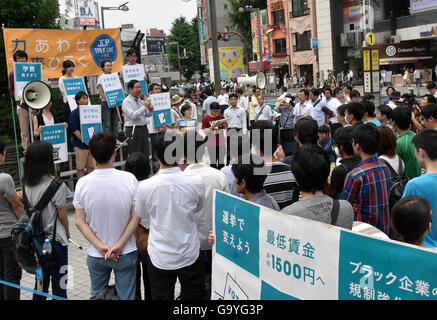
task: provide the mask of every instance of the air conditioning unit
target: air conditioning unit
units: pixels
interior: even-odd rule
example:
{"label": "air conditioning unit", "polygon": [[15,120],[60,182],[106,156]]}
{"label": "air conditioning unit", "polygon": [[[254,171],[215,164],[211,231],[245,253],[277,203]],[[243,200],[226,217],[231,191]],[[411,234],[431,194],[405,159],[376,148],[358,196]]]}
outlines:
{"label": "air conditioning unit", "polygon": [[401,41],[401,37],[398,35],[393,35],[391,36],[390,37],[390,43],[399,43]]}

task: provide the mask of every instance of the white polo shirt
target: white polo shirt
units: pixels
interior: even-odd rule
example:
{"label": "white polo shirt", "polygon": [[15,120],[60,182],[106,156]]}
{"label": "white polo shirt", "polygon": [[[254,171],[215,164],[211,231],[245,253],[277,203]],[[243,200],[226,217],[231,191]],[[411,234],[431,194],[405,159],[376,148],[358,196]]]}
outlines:
{"label": "white polo shirt", "polygon": [[330,122],[334,124],[334,123],[338,123],[337,116],[337,108],[343,104],[336,98],[334,97],[328,102],[327,107],[334,113],[334,117],[330,118]]}
{"label": "white polo shirt", "polygon": [[254,117],[255,119],[262,120],[269,120],[269,118],[273,116],[272,110],[270,106],[266,104],[262,105],[264,106],[258,106],[255,108]]}
{"label": "white polo shirt", "polygon": [[143,219],[141,225],[150,225],[148,244],[148,254],[154,266],[163,270],[175,270],[192,265],[197,259],[199,255],[200,245],[196,221],[196,214],[203,209],[205,201],[205,185],[199,177],[181,171],[179,167],[161,169],[158,174],[140,183],[137,194],[136,211]]}

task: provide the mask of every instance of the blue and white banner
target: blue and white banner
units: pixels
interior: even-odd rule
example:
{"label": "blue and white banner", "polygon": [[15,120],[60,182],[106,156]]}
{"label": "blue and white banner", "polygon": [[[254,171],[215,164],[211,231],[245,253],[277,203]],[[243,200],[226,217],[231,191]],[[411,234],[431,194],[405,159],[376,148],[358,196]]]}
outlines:
{"label": "blue and white banner", "polygon": [[66,128],[64,123],[57,124],[51,125],[41,126],[41,133],[40,137],[42,141],[46,141],[52,144],[53,148],[53,157],[55,163],[60,163],[68,161],[68,156],[67,137]]}
{"label": "blue and white banner", "polygon": [[394,241],[374,238],[334,226],[302,218],[288,215],[255,204],[216,190],[214,204],[214,233],[217,241],[213,248],[212,299],[257,300],[396,300],[437,299],[437,279],[434,274],[437,267],[437,254],[433,251]]}
{"label": "blue and white banner", "polygon": [[14,62],[14,93],[16,101],[21,101],[23,100],[21,95],[24,88],[29,82],[34,81],[42,81],[42,63],[24,63]]}
{"label": "blue and white banner", "polygon": [[123,80],[125,85],[126,93],[129,94],[128,83],[132,80],[138,80],[140,83],[142,88],[142,92],[144,95],[148,95],[147,85],[146,83],[145,76],[144,65],[140,64],[135,64],[137,65],[124,65],[122,68],[122,72]]}
{"label": "blue and white banner", "polygon": [[82,143],[88,143],[94,135],[102,131],[101,109],[101,105],[91,105],[87,106],[81,106],[79,110],[80,114],[80,119],[82,139]]}
{"label": "blue and white banner", "polygon": [[119,78],[117,73],[113,73],[111,74],[103,74],[101,77],[101,84],[105,94],[109,108],[113,108],[122,104],[125,97]]}
{"label": "blue and white banner", "polygon": [[155,94],[150,95],[149,97],[154,108],[153,117],[154,127],[159,127],[167,125],[171,125],[173,122],[171,114],[171,109],[170,92]]}
{"label": "blue and white banner", "polygon": [[86,93],[87,93],[87,90],[84,82],[84,78],[82,77],[76,77],[74,78],[66,78],[62,79],[67,96],[68,103],[71,111],[75,110],[77,108],[77,104],[75,100],[75,96],[78,92],[82,91]]}

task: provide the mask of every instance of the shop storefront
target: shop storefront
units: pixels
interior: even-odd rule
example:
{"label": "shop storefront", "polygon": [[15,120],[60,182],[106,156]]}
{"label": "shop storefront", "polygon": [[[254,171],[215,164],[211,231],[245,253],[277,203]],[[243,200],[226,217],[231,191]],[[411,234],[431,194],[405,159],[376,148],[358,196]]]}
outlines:
{"label": "shop storefront", "polygon": [[374,46],[375,49],[379,49],[380,61],[380,68],[382,72],[387,71],[391,73],[391,81],[386,81],[391,83],[394,85],[403,85],[403,77],[405,69],[409,70],[410,76],[409,83],[411,84],[415,82],[413,72],[417,69],[421,70],[423,83],[432,81],[433,72],[436,65],[436,52],[431,51],[431,40],[415,40]]}

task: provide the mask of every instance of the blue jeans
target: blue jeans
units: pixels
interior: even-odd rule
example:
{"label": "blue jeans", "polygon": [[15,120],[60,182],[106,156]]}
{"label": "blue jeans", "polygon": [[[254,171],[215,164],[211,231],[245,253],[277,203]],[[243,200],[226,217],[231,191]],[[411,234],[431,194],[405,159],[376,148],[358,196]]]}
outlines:
{"label": "blue jeans", "polygon": [[120,300],[135,300],[137,264],[137,251],[132,252],[127,254],[121,255],[117,263],[113,260],[88,256],[87,257],[87,263],[90,274],[91,282],[91,300],[95,300],[97,294],[104,288],[109,285],[110,276],[113,269],[114,270],[115,278],[115,285],[117,294]]}
{"label": "blue jeans", "polygon": [[106,101],[102,101],[101,105],[102,119],[102,123],[103,131],[108,134],[112,134],[114,137],[118,138],[118,117],[116,108],[109,108],[107,103]]}
{"label": "blue jeans", "polygon": [[[43,273],[43,292],[48,293],[49,284],[51,279],[52,285],[52,294],[56,296],[67,298],[67,290],[66,290],[68,271],[68,247],[60,244],[59,242],[55,241],[52,248],[52,252],[53,258],[56,263],[54,272],[50,274]],[[33,296],[33,300],[45,300],[48,298],[43,296],[34,294]],[[37,284],[35,281],[35,291],[37,288]]]}

